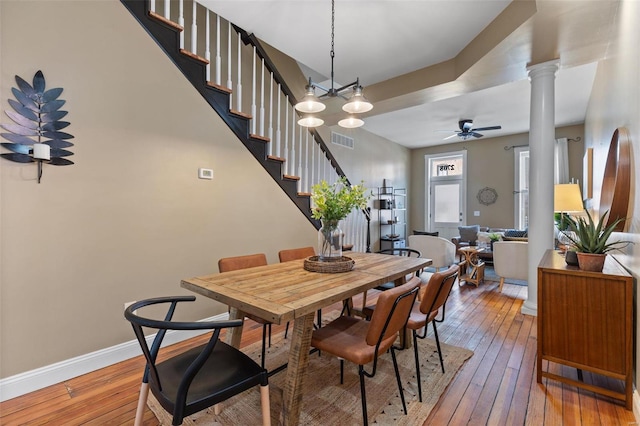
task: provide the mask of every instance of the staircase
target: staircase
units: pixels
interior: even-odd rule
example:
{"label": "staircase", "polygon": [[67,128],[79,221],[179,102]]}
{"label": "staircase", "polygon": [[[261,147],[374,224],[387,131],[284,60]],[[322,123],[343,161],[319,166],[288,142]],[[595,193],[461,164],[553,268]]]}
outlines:
{"label": "staircase", "polygon": [[[322,180],[332,183],[345,175],[317,131],[297,125],[298,114],[293,107],[297,101],[258,39],[224,19],[196,1],[174,0],[120,0],[125,6],[241,141],[263,167],[314,226],[319,230],[320,222],[311,217],[311,187]],[[345,243],[353,244],[354,251],[370,251],[369,230],[369,211],[353,211],[340,226],[346,230]],[[185,26],[185,18],[192,23]]]}

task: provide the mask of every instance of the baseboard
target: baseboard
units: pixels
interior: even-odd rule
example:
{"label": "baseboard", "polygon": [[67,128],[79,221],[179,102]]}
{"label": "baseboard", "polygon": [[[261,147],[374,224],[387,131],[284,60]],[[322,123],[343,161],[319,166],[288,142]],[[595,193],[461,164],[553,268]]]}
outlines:
{"label": "baseboard", "polygon": [[[46,366],[9,377],[0,380],[0,401],[5,401],[64,381],[123,361],[143,354],[136,339],[124,343]],[[163,346],[171,345],[207,332],[207,331],[180,332],[172,331],[167,333],[163,342]],[[228,312],[204,319],[201,321],[223,321],[228,319]],[[146,337],[150,343],[156,334]]]}

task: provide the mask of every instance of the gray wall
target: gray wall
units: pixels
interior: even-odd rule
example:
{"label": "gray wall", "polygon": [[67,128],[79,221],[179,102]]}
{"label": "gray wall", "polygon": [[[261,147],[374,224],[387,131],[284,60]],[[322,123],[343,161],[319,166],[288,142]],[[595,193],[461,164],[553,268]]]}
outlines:
{"label": "gray wall", "polygon": [[[528,133],[515,135],[492,138],[485,137],[481,139],[465,141],[453,144],[411,150],[411,180],[413,184],[411,194],[411,216],[414,229],[426,229],[425,212],[425,156],[447,152],[467,150],[467,193],[466,204],[467,224],[479,224],[485,226],[501,228],[514,228],[514,149],[505,150],[504,147],[528,145]],[[569,167],[570,177],[582,180],[582,160],[584,149],[584,131],[582,125],[556,128],[556,138],[581,138],[580,142],[569,142]],[[480,204],[476,196],[479,190],[485,187],[495,188],[499,196],[496,203],[487,206]],[[480,211],[480,217],[473,216],[474,211]]]}

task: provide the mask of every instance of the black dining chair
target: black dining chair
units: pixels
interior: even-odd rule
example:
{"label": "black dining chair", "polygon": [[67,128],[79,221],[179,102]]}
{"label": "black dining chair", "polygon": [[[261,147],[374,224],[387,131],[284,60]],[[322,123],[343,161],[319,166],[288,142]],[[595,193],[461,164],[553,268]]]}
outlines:
{"label": "black dining chair", "polygon": [[[421,252],[417,250],[409,248],[390,248],[381,250],[375,253],[382,254],[393,255],[407,257],[413,257],[417,258],[421,257]],[[367,292],[365,291],[363,295],[362,307],[361,311],[364,318],[369,319],[374,309],[374,305],[367,305]],[[390,290],[396,286],[394,282],[388,282],[374,287],[373,289],[380,291]],[[409,281],[414,275],[419,276],[421,272],[417,270],[415,274],[411,274],[406,277],[406,281]]]}
{"label": "black dining chair", "polygon": [[[176,296],[155,298],[139,301],[129,306],[125,311],[124,316],[130,322],[147,362],[144,371],[135,421],[136,426],[141,425],[149,389],[163,408],[173,415],[172,425],[180,425],[185,417],[215,405],[257,385],[260,386],[263,425],[270,425],[270,415],[268,377],[266,370],[241,351],[219,340],[219,336],[222,329],[242,326],[242,320],[203,322],[187,322],[171,321],[178,303],[195,301],[195,296]],[[182,353],[169,358],[160,358],[162,340],[168,330],[211,330],[211,336],[206,344],[192,348]],[[142,316],[139,312],[150,305],[164,305],[166,312],[164,319],[155,319]],[[158,330],[149,348],[144,332],[143,327]]]}
{"label": "black dining chair", "polygon": [[[421,252],[418,250],[406,247],[401,248],[394,248],[384,249],[377,252],[377,253],[382,254],[393,255],[405,257],[413,257],[418,258],[422,256]],[[389,282],[376,287],[374,288],[381,291],[387,290],[395,286],[393,282]],[[420,271],[418,271],[414,274],[419,277]],[[407,277],[407,280],[411,278],[412,277]]]}

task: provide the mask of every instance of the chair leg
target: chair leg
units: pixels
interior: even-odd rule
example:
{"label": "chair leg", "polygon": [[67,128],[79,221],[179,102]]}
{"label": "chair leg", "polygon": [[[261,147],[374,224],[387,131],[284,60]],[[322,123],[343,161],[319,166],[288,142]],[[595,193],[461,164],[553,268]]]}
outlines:
{"label": "chair leg", "polygon": [[407,414],[407,410],[400,376],[395,353],[395,348],[393,345],[391,348],[391,352],[394,368],[401,400],[405,416]]}
{"label": "chair leg", "polygon": [[264,370],[265,368],[265,362],[266,348],[267,332],[267,328],[268,324],[263,324],[262,346],[262,353],[261,366]]}
{"label": "chair leg", "polygon": [[366,398],[364,370],[363,366],[359,364],[359,373],[361,393],[361,398],[363,417],[363,425],[368,426],[367,406],[366,402]]}
{"label": "chair leg", "polygon": [[499,287],[499,291],[502,292],[503,287],[505,279],[506,278],[502,277],[500,279]]}
{"label": "chair leg", "polygon": [[344,370],[344,360],[342,359],[340,359],[340,384],[343,384]]}
{"label": "chair leg", "polygon": [[438,335],[437,331],[436,322],[432,321],[433,326],[434,330],[434,334],[437,346],[438,353],[440,361],[442,372],[444,375],[445,371],[442,353]]}
{"label": "chair leg", "polygon": [[269,349],[271,346],[271,336],[272,324],[270,323],[268,323],[268,341]]}
{"label": "chair leg", "polygon": [[262,422],[263,426],[270,426],[271,424],[270,404],[269,395],[269,385],[260,386],[262,417],[263,421]]}
{"label": "chair leg", "polygon": [[147,402],[149,389],[149,384],[144,382],[141,383],[139,398],[135,417],[134,426],[140,426],[143,424],[143,420],[145,408]]}
{"label": "chair leg", "polygon": [[418,350],[417,339],[417,334],[416,330],[412,330],[413,338],[414,353],[416,369],[416,374],[419,396],[419,401],[422,402],[421,384],[420,367]]}

